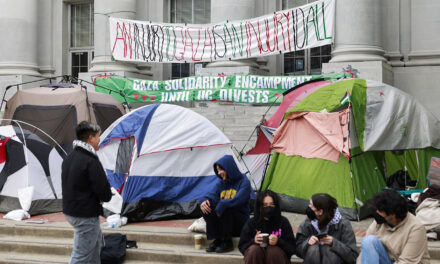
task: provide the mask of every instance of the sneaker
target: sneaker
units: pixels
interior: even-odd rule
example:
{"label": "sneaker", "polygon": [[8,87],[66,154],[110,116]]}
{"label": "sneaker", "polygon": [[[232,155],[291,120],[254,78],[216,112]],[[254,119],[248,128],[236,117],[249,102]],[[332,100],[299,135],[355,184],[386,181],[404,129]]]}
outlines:
{"label": "sneaker", "polygon": [[223,242],[215,249],[216,254],[217,253],[222,253],[229,252],[233,250],[233,245],[232,240],[227,240]]}
{"label": "sneaker", "polygon": [[206,248],[206,252],[215,252],[217,247],[221,244],[221,241],[217,239],[215,240]]}

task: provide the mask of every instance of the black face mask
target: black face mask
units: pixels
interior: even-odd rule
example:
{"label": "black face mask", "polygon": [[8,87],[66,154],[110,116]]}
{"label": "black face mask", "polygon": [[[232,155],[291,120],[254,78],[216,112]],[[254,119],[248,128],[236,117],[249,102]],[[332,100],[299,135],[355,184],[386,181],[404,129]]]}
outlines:
{"label": "black face mask", "polygon": [[309,207],[307,207],[306,210],[306,214],[309,219],[309,220],[313,220],[317,219],[315,212]]}
{"label": "black face mask", "polygon": [[262,207],[261,211],[261,215],[266,218],[270,219],[272,218],[275,211],[275,207],[269,206],[264,206],[266,207]]}
{"label": "black face mask", "polygon": [[382,224],[387,222],[385,218],[381,216],[376,212],[374,212],[373,215],[373,217],[377,223],[378,224]]}

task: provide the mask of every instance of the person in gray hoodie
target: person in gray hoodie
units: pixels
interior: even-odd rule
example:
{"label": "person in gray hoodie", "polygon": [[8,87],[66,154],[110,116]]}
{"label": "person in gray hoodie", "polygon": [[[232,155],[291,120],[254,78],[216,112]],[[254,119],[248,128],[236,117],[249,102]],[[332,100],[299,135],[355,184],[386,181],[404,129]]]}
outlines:
{"label": "person in gray hoodie", "polygon": [[358,255],[356,247],[356,241],[354,232],[349,221],[343,218],[339,212],[336,199],[329,195],[324,193],[319,193],[312,196],[309,206],[306,211],[308,216],[301,224],[296,235],[296,254],[300,257],[304,259],[304,263],[327,263],[331,264],[346,263],[355,263]]}

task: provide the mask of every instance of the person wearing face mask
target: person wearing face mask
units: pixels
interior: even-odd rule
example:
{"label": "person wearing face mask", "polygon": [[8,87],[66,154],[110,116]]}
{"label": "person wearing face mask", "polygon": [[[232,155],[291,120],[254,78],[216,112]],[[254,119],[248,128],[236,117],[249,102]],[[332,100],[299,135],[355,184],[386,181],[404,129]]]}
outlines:
{"label": "person wearing face mask", "polygon": [[408,206],[406,201],[400,194],[393,190],[385,190],[373,196],[373,201],[376,211],[373,215],[375,219],[366,231],[366,237],[362,240],[361,247],[361,255],[358,259],[358,263],[367,264],[373,263],[376,264],[383,264],[394,263],[398,264],[409,263],[419,263],[423,264],[430,263],[430,258],[427,246],[427,241],[426,232],[424,226],[419,222],[415,216],[408,212]]}
{"label": "person wearing face mask", "polygon": [[[244,256],[244,262],[247,264],[285,264],[290,263],[290,258],[295,252],[295,237],[288,219],[282,216],[277,195],[272,190],[266,190],[261,192],[257,196],[256,205],[254,209],[254,217],[247,221],[241,233],[238,247],[240,251]],[[261,234],[268,233],[268,246],[264,243]]]}
{"label": "person wearing face mask", "polygon": [[302,222],[298,229],[296,247],[297,255],[304,259],[304,263],[309,263],[313,264],[322,263],[336,264],[341,263],[355,263],[358,255],[356,245],[355,235],[351,226],[350,222],[342,217],[338,209],[337,200],[328,194],[322,193],[312,195],[309,206],[306,211],[308,218]]}

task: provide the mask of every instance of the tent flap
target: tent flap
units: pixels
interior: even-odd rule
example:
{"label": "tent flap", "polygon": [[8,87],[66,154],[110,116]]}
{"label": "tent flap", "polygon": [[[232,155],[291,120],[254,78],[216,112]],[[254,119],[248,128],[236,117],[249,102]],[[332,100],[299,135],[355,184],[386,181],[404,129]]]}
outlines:
{"label": "tent flap", "polygon": [[349,147],[348,127],[349,109],[343,111],[332,113],[325,113],[303,112],[298,113],[294,112],[290,114],[276,132],[274,136],[274,141],[272,145],[274,151],[290,156],[298,155],[307,158],[319,158],[337,162],[340,154],[349,157]]}

